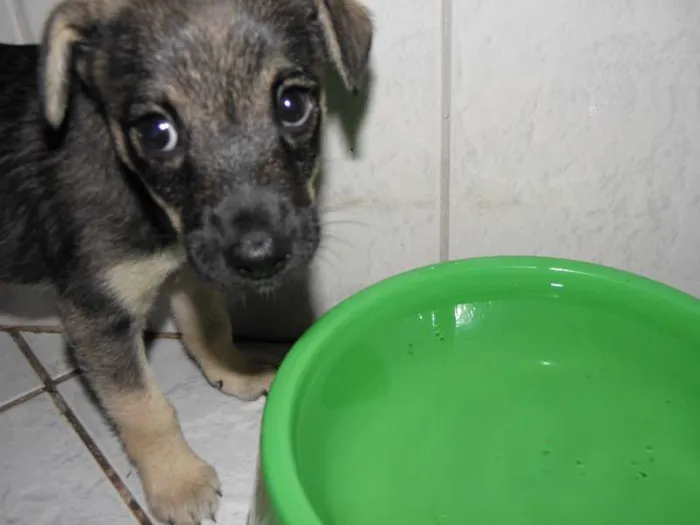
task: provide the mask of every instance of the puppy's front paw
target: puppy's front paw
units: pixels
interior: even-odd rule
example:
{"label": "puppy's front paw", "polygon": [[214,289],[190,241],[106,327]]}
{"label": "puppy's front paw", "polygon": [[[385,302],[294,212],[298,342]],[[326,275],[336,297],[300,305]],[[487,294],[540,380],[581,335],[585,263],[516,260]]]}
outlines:
{"label": "puppy's front paw", "polygon": [[154,516],[164,523],[175,525],[198,525],[205,520],[212,520],[217,512],[221,495],[220,482],[214,468],[193,454],[170,456],[163,454],[159,463],[155,463],[143,477],[144,488],[149,506]]}
{"label": "puppy's front paw", "polygon": [[275,376],[275,371],[268,369],[253,369],[241,371],[236,370],[219,366],[213,367],[203,367],[203,371],[207,379],[214,387],[223,392],[245,401],[253,401],[268,393],[272,382]]}

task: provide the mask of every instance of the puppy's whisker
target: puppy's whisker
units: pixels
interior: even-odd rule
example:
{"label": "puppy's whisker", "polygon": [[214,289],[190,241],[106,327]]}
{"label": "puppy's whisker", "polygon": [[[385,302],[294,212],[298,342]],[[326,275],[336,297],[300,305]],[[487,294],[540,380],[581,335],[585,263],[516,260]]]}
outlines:
{"label": "puppy's whisker", "polygon": [[244,309],[247,308],[248,304],[248,299],[246,291],[241,292],[239,291],[240,292],[236,294],[236,298],[240,301],[241,305]]}
{"label": "puppy's whisker", "polygon": [[[322,261],[326,262],[330,264],[336,264],[341,262],[342,258],[339,253],[331,249],[331,248],[326,245],[324,246],[320,246],[317,252],[317,257]],[[336,261],[332,261],[327,258],[328,255],[332,256]]]}
{"label": "puppy's whisker", "polygon": [[335,226],[359,226],[369,228],[372,226],[369,224],[364,222],[351,220],[322,220],[321,223],[322,227]]}
{"label": "puppy's whisker", "polygon": [[341,212],[353,209],[364,206],[370,205],[371,203],[361,200],[356,200],[352,201],[347,201],[337,204],[328,204],[320,207],[319,209],[320,213],[325,214]]}
{"label": "puppy's whisker", "polygon": [[342,245],[347,248],[354,248],[355,246],[353,242],[349,239],[345,237],[336,235],[332,233],[325,234],[322,242],[322,246],[328,246],[328,242],[338,243]]}
{"label": "puppy's whisker", "polygon": [[330,266],[334,266],[340,261],[338,260],[334,262],[327,257],[330,255],[326,252],[319,252],[321,253],[317,253],[316,258],[317,264],[325,264]]}

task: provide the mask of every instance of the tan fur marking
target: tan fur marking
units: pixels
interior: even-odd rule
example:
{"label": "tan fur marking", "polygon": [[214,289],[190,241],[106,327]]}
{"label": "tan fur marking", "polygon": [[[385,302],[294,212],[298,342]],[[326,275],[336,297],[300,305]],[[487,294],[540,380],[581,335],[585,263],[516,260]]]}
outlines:
{"label": "tan fur marking", "polygon": [[161,207],[168,217],[173,227],[180,235],[183,231],[182,220],[179,212],[173,207],[168,204],[159,196],[153,192],[148,187],[148,192],[157,204]]}
{"label": "tan fur marking", "polygon": [[121,261],[107,270],[104,277],[107,285],[126,309],[131,313],[142,316],[146,315],[152,304],[161,285],[185,260],[184,250],[180,246],[148,258],[137,258]]}
{"label": "tan fur marking", "polygon": [[109,124],[112,136],[118,153],[122,161],[129,168],[136,173],[136,169],[129,155],[126,143],[127,137],[125,137],[119,124],[115,120],[110,120]]}
{"label": "tan fur marking", "polygon": [[[177,109],[183,109],[188,107],[191,103],[190,99],[186,96],[174,85],[169,84],[164,87],[164,93],[169,102]],[[200,80],[201,77],[199,72],[193,69],[189,74],[191,75],[193,80]]]}
{"label": "tan fur marking", "polygon": [[[318,177],[319,177],[321,166],[320,159],[317,159],[307,183],[307,189],[311,202],[314,203],[318,197],[317,192]],[[327,113],[327,97],[325,91],[321,91],[319,103],[320,109],[324,121]]]}
{"label": "tan fur marking", "polygon": [[322,90],[319,98],[321,113],[324,118],[327,114],[328,109],[327,104],[327,95],[325,90]]}
{"label": "tan fur marking", "polygon": [[[139,173],[138,172],[129,155],[126,144],[127,137],[123,133],[119,124],[114,121],[110,121],[110,130],[120,158],[125,165],[135,173]],[[158,195],[154,192],[145,183],[145,186],[149,194],[158,205],[167,215],[173,227],[178,233],[182,233],[182,223],[180,215],[173,207],[169,205]]]}
{"label": "tan fur marking", "polygon": [[44,64],[44,82],[43,91],[45,95],[45,117],[51,126],[59,128],[65,117],[69,97],[71,68],[71,54],[72,46],[83,38],[81,31],[96,20],[106,20],[116,15],[122,7],[125,0],[67,0],[57,6],[49,17],[49,21],[45,29],[47,46]]}
{"label": "tan fur marking", "polygon": [[102,400],[117,427],[126,451],[139,472],[150,507],[159,520],[186,524],[195,523],[205,517],[213,516],[218,508],[220,482],[213,468],[198,457],[189,446],[184,438],[173,408],[157,387],[151,371],[145,363],[145,355],[141,344],[141,357],[144,361],[144,390],[132,392],[115,392]]}
{"label": "tan fur marking", "polygon": [[46,118],[51,125],[56,128],[60,127],[65,115],[69,89],[67,77],[70,73],[70,49],[72,45],[80,40],[80,35],[68,25],[66,20],[58,19],[51,29],[50,38],[51,43],[46,61],[45,78],[44,76],[45,110]]}
{"label": "tan fur marking", "polygon": [[128,0],[73,0],[78,2],[82,2],[86,4],[92,19],[104,21],[111,19],[118,14],[123,7],[127,4]]}
{"label": "tan fur marking", "polygon": [[322,23],[327,47],[330,53],[333,62],[336,66],[346,86],[351,84],[346,68],[343,65],[344,63],[340,46],[336,35],[332,18],[330,13],[326,5],[325,1],[319,1],[319,17]]}
{"label": "tan fur marking", "polygon": [[[353,0],[316,0],[319,11],[319,18],[322,24],[326,45],[331,58],[342,78],[347,88],[356,89],[358,80],[357,75],[362,72],[356,69],[365,67],[365,63],[352,63],[366,60],[365,53],[369,48],[365,50],[363,46],[370,46],[373,30],[370,14],[366,7]],[[338,34],[338,28],[335,22],[341,21],[346,28],[341,32],[354,34]],[[343,56],[344,49],[352,55],[357,55],[352,58]]]}
{"label": "tan fur marking", "polygon": [[320,171],[320,163],[317,159],[312,172],[307,183],[307,189],[309,197],[312,203],[316,201],[317,197],[317,186],[318,178]]}
{"label": "tan fur marking", "polygon": [[231,328],[225,299],[222,294],[197,278],[189,268],[184,268],[177,287],[171,295],[171,306],[186,348],[202,370],[208,381],[223,392],[245,400],[253,400],[268,392],[275,373],[270,369],[255,366],[233,345]]}

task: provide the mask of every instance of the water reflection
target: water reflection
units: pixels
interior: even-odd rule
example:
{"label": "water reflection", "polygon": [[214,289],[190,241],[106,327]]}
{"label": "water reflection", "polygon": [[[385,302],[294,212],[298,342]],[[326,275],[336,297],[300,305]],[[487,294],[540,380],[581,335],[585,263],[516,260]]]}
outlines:
{"label": "water reflection", "polygon": [[461,328],[466,326],[470,324],[474,321],[476,313],[476,307],[471,304],[459,304],[454,306],[454,312],[455,328]]}

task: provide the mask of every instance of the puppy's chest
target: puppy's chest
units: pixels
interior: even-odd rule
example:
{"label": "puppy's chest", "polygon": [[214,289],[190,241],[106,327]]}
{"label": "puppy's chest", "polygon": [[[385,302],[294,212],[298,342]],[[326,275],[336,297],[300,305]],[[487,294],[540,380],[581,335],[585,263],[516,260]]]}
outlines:
{"label": "puppy's chest", "polygon": [[146,255],[133,255],[116,261],[103,272],[102,277],[105,285],[124,308],[134,315],[141,316],[146,315],[164,281],[186,263],[186,257],[184,249],[181,245],[177,244],[157,252]]}

